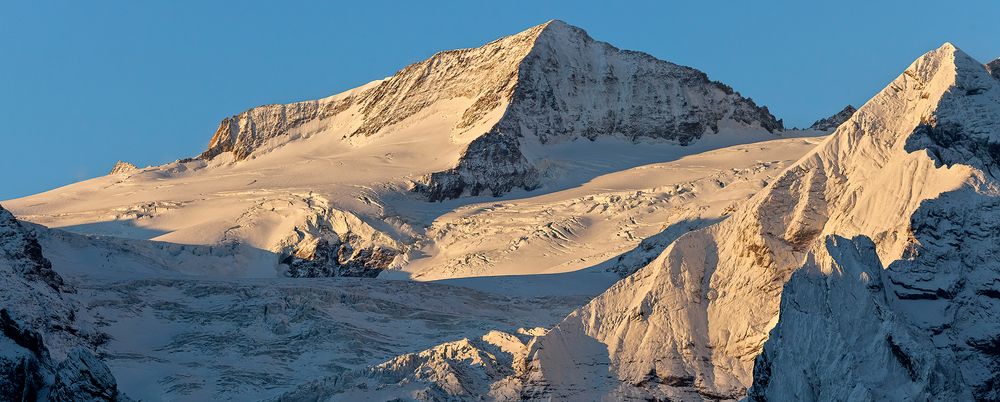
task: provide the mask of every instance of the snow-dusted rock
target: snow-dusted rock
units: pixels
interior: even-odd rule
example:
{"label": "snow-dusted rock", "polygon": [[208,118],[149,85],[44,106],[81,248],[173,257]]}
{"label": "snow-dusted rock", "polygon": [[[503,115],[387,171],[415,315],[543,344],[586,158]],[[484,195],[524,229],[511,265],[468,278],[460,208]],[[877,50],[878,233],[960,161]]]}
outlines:
{"label": "snow-dusted rock", "polygon": [[851,105],[847,105],[844,109],[833,115],[816,121],[808,128],[812,130],[823,131],[831,131],[837,128],[841,124],[849,119],[857,110]]}
{"label": "snow-dusted rock", "polygon": [[66,359],[59,363],[55,369],[54,380],[49,397],[51,401],[64,401],[95,402],[124,400],[123,396],[118,391],[115,378],[107,366],[89,351],[79,348],[75,348],[69,352]]}
{"label": "snow-dusted rock", "polygon": [[1000,58],[998,58],[986,64],[987,69],[994,78],[1000,79]]}
{"label": "snow-dusted rock", "polygon": [[17,274],[21,279],[46,285],[54,291],[58,291],[64,289],[62,278],[52,270],[51,264],[42,254],[42,249],[36,238],[19,223],[10,212],[0,207],[0,256],[6,268],[12,271],[8,275]]}

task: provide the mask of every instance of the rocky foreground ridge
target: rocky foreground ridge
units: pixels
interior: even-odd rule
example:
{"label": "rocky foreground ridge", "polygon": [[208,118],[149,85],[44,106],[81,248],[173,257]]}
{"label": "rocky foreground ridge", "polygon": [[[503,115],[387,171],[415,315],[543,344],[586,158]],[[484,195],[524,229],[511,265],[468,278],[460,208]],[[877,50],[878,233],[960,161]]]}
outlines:
{"label": "rocky foreground ridge", "polygon": [[22,401],[125,401],[129,399],[119,393],[115,379],[108,368],[91,350],[104,339],[100,333],[86,329],[87,325],[76,320],[75,315],[77,307],[65,294],[75,292],[52,268],[51,264],[43,255],[38,241],[7,211],[0,206],[0,290],[0,346],[0,399]]}

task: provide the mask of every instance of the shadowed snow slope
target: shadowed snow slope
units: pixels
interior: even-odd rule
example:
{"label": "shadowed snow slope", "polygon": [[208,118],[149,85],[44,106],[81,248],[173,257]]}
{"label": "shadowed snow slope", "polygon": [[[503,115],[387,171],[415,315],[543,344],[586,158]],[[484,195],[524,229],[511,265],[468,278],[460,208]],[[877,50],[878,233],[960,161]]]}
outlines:
{"label": "shadowed snow slope", "polygon": [[[753,385],[749,391],[750,401],[817,401],[840,400],[858,401],[973,400],[973,390],[958,368],[966,364],[960,363],[969,353],[956,353],[952,340],[934,341],[935,333],[911,324],[910,308],[942,304],[937,296],[919,301],[902,298],[896,281],[914,274],[907,269],[883,269],[871,240],[862,236],[851,240],[831,235],[808,259],[803,268],[794,273],[783,290],[779,320],[756,363]],[[965,274],[996,276],[989,268],[980,270],[973,268]],[[995,395],[978,392],[980,399],[993,400]],[[952,309],[964,308],[966,301],[953,304]],[[984,311],[976,307],[971,316],[977,316]],[[949,338],[942,333],[939,338]]]}
{"label": "shadowed snow slope", "polygon": [[[916,60],[907,70],[861,108],[832,135],[722,223],[681,236],[654,261],[568,317],[539,342],[532,354],[535,395],[564,399],[621,398],[632,395],[692,399],[707,397],[740,398],[752,381],[754,361],[779,318],[779,302],[784,285],[819,240],[829,234],[871,237],[877,257],[901,271],[895,291],[899,299],[922,301],[902,302],[903,320],[953,358],[965,382],[978,397],[996,398],[997,352],[991,347],[997,339],[996,301],[988,291],[1000,268],[990,254],[995,252],[996,236],[994,229],[1000,134],[1000,83],[992,79],[982,65],[948,43]],[[585,339],[596,340],[606,348],[607,363],[595,362],[593,355],[573,346]],[[590,372],[609,372],[616,380],[604,388],[592,386]],[[772,377],[803,375],[799,370],[772,371]],[[809,382],[835,375],[825,373],[799,380]],[[865,376],[860,368],[850,375]]]}
{"label": "shadowed snow slope", "polygon": [[849,105],[837,113],[829,117],[814,122],[809,128],[815,130],[827,131],[835,129],[851,117],[856,110],[852,105]]}

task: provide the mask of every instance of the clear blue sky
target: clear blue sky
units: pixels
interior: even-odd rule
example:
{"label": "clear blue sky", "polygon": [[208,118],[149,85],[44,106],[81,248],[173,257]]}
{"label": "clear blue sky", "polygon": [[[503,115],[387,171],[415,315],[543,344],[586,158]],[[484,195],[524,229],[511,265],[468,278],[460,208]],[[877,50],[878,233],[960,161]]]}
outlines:
{"label": "clear blue sky", "polygon": [[256,105],[323,97],[383,77],[441,50],[475,46],[554,18],[585,28],[594,38],[702,70],[767,106],[789,126],[800,126],[835,112],[848,103],[860,105],[924,52],[949,40],[983,62],[1000,55],[1000,1],[691,1],[687,2],[497,1],[412,2],[408,1],[297,2],[293,1],[42,1],[2,2],[0,10],[0,199],[19,197],[104,174],[118,158],[141,165],[159,164],[200,153],[222,118]]}

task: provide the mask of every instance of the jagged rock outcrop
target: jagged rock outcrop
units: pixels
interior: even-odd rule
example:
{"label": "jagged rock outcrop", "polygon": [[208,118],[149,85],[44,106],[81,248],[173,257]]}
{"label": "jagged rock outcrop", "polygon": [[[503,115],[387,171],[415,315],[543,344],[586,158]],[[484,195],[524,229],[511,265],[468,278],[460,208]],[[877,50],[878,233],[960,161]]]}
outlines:
{"label": "jagged rock outcrop", "polygon": [[102,361],[89,351],[79,348],[75,348],[69,352],[68,356],[56,366],[49,396],[50,401],[97,402],[118,401],[125,402],[130,400],[118,391],[115,378],[107,366]]}
{"label": "jagged rock outcrop", "polygon": [[370,246],[358,245],[364,242],[352,232],[341,236],[335,233],[327,232],[322,232],[320,237],[309,236],[308,240],[300,241],[281,262],[288,265],[288,274],[293,277],[333,277],[338,276],[361,277],[375,277],[385,269],[389,267],[400,253],[398,250],[375,245]]}
{"label": "jagged rock outcrop", "polygon": [[[955,358],[948,370],[961,372],[961,382],[977,399],[996,400],[998,354],[992,346],[1000,331],[999,306],[989,292],[1000,268],[989,255],[996,253],[995,217],[1000,136],[1000,83],[990,77],[983,65],[948,43],[916,60],[907,70],[839,127],[834,134],[721,223],[681,236],[650,264],[620,282],[563,321],[539,341],[530,358],[532,368],[527,387],[537,396],[557,399],[638,397],[685,400],[741,398],[754,378],[753,364],[779,318],[779,304],[785,284],[819,242],[829,235],[870,237],[879,260],[889,264],[895,299],[902,300],[900,318],[917,335],[932,338],[939,351]],[[864,370],[858,369],[842,382],[863,382]],[[832,372],[805,379],[812,386],[837,373]],[[800,372],[771,371],[772,382],[779,375],[798,376]],[[933,370],[920,361],[912,360],[913,370]],[[802,395],[785,395],[790,401]]]}
{"label": "jagged rock outcrop", "polygon": [[836,129],[841,124],[848,120],[857,110],[851,105],[848,105],[839,112],[829,117],[818,120],[811,125],[808,129],[820,131],[828,131]]}
{"label": "jagged rock outcrop", "polygon": [[325,197],[310,193],[306,194],[290,194],[262,199],[246,211],[223,236],[222,243],[241,243],[250,241],[250,245],[271,251],[278,255],[281,263],[287,266],[287,275],[294,277],[331,277],[336,276],[375,277],[383,270],[391,267],[407,248],[388,234],[372,226],[354,213],[333,207]]}
{"label": "jagged rock outcrop", "polygon": [[726,126],[769,132],[782,130],[782,122],[726,85],[711,81],[700,71],[663,61],[641,52],[625,51],[591,38],[582,30],[556,20],[477,48],[442,52],[427,60],[405,68],[389,78],[326,99],[283,105],[269,105],[251,109],[223,121],[201,158],[210,158],[229,152],[239,161],[297,138],[320,133],[351,138],[381,135],[435,107],[447,107],[457,117],[447,135],[465,147],[454,166],[418,179],[413,188],[434,200],[486,193],[498,195],[516,188],[533,189],[541,185],[535,154],[525,153],[526,146],[615,135],[630,139],[653,138],[687,144],[707,134],[717,133]]}
{"label": "jagged rock outcrop", "polygon": [[74,305],[63,297],[63,293],[73,291],[52,268],[51,263],[43,257],[40,243],[7,211],[0,206],[0,400],[95,401],[127,400],[118,392],[115,379],[105,365],[84,347],[92,345],[100,336],[77,328]]}
{"label": "jagged rock outcrop", "polygon": [[284,257],[281,262],[288,265],[288,275],[294,277],[331,277],[338,276],[361,277],[375,277],[384,270],[393,266],[397,258],[402,256],[406,247],[388,235],[376,229],[351,212],[331,208],[325,200],[315,196],[310,199],[309,205],[313,213],[305,216],[302,222],[296,225],[290,236],[281,241],[275,249]]}
{"label": "jagged rock outcrop", "polygon": [[119,160],[115,164],[109,173],[110,174],[125,174],[133,172],[138,169],[134,164],[127,162]]}
{"label": "jagged rock outcrop", "polygon": [[539,172],[535,166],[530,163],[520,151],[520,143],[517,137],[510,134],[495,130],[490,133],[476,139],[468,146],[457,167],[446,171],[432,173],[421,181],[416,183],[413,190],[427,195],[431,201],[438,201],[460,197],[464,194],[477,195],[488,192],[491,196],[499,196],[516,188],[532,190],[540,185]]}
{"label": "jagged rock outcrop", "polygon": [[994,78],[1000,79],[1000,58],[998,58],[986,64],[987,69]]}
{"label": "jagged rock outcrop", "polygon": [[43,256],[41,246],[32,234],[28,233],[24,228],[10,212],[0,207],[0,259],[4,262],[5,266],[22,279],[45,285],[57,292],[66,289],[62,279],[52,268],[51,263]]}

